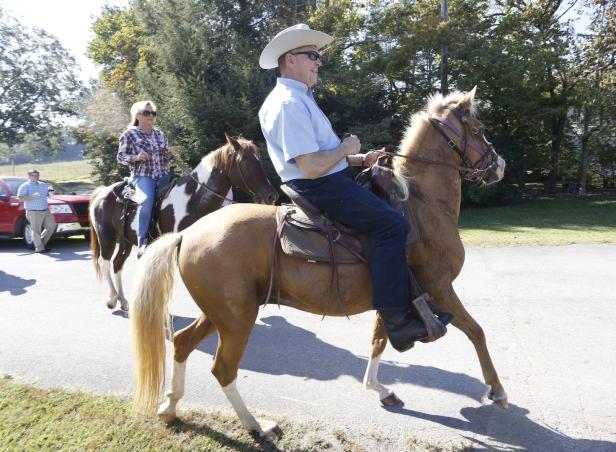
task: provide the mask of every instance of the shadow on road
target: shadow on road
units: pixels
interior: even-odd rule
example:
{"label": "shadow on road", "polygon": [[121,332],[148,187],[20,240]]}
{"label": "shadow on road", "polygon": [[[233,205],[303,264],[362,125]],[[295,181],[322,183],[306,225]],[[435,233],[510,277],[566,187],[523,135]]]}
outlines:
{"label": "shadow on road", "polygon": [[[52,250],[48,253],[40,255],[57,261],[78,261],[76,260],[86,261],[91,259],[91,255],[89,249],[89,242],[77,239],[70,239],[60,238],[53,239],[47,244]],[[36,256],[35,252],[28,249],[22,244],[21,240],[15,239],[11,240],[0,240],[0,253],[4,252],[17,253],[17,257],[21,258],[25,258],[29,256]]]}
{"label": "shadow on road", "polygon": [[[338,379],[342,374],[354,377],[358,382],[362,382],[368,361],[366,357],[358,356],[344,349],[319,340],[314,333],[289,323],[282,316],[270,316],[259,319],[267,325],[255,324],[246,351],[241,362],[242,369],[273,375],[289,375],[324,381]],[[461,373],[450,372],[429,366],[410,365],[381,361],[379,368],[379,381],[385,385],[395,383],[407,383],[424,387],[437,389],[466,396],[479,402],[486,393],[486,386],[477,379]],[[212,355],[216,354],[217,336],[214,334],[200,344],[196,350]],[[194,319],[174,315],[174,330],[178,331],[189,325]],[[368,348],[368,335],[365,344]]]}
{"label": "shadow on road", "polygon": [[25,279],[18,276],[12,275],[0,270],[0,292],[9,292],[10,295],[16,296],[25,294],[27,292],[26,288],[35,284],[37,279]]}
{"label": "shadow on road", "polygon": [[[616,451],[616,443],[607,441],[575,438],[563,434],[552,428],[533,421],[526,416],[530,413],[527,409],[511,404],[507,410],[492,404],[484,406],[463,408],[460,412],[465,420],[444,416],[425,413],[405,408],[400,406],[388,408],[388,411],[429,421],[454,429],[479,435],[501,443],[509,444],[512,449],[534,451],[560,450],[583,451]],[[495,448],[473,437],[465,436],[465,438],[483,449],[493,450]]]}
{"label": "shadow on road", "polygon": [[[361,382],[368,360],[361,357],[322,341],[312,332],[290,324],[282,316],[271,316],[259,319],[266,325],[256,324],[252,332],[246,352],[241,362],[241,369],[276,375],[290,375],[319,380],[333,380],[342,375],[349,375]],[[390,412],[418,418],[458,430],[484,436],[500,443],[510,444],[513,449],[537,450],[616,451],[616,443],[607,441],[573,438],[529,419],[527,409],[512,404],[505,410],[493,404],[476,407],[462,408],[461,413],[465,420],[407,409],[402,405],[386,408]],[[403,365],[382,361],[379,370],[379,379],[383,384],[404,383],[445,391],[465,396],[480,402],[487,388],[477,379],[461,373],[451,372],[433,367],[414,365]],[[216,352],[217,336],[213,334],[200,344],[196,350],[212,355]],[[174,331],[179,331],[193,322],[195,318],[173,316]],[[466,438],[481,448],[491,449],[490,444],[484,444],[475,437]]]}

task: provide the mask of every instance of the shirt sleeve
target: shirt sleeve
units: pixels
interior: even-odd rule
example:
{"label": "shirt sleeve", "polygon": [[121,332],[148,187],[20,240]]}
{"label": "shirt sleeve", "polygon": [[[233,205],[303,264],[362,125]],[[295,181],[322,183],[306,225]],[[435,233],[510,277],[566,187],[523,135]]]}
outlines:
{"label": "shirt sleeve", "polygon": [[124,133],[120,138],[119,142],[119,146],[117,154],[117,160],[120,164],[128,166],[132,157],[134,153],[131,148],[132,148],[130,139],[128,133]]}
{"label": "shirt sleeve", "polygon": [[316,152],[319,148],[308,108],[300,102],[293,101],[289,102],[288,101],[283,103],[276,119],[275,131],[277,131],[276,138],[283,152],[284,157],[286,162],[291,162],[298,156]]}
{"label": "shirt sleeve", "polygon": [[29,191],[28,183],[23,183],[18,189],[17,197],[18,196],[26,196],[30,194]]}

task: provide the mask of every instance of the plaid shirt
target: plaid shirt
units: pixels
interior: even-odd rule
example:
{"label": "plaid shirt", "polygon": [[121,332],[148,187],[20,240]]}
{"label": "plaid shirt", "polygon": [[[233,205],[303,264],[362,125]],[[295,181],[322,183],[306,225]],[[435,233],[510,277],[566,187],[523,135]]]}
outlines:
{"label": "plaid shirt", "polygon": [[[173,159],[165,157],[165,153],[168,149],[168,141],[164,133],[155,127],[148,136],[139,126],[132,126],[121,135],[119,142],[119,147],[117,155],[117,161],[121,164],[129,166],[133,175],[146,176],[154,179],[158,179],[170,172],[168,162]],[[131,162],[132,158],[138,155],[142,151],[149,153],[150,159],[145,161]]]}
{"label": "plaid shirt", "polygon": [[48,185],[44,182],[35,182],[30,180],[21,185],[18,190],[17,196],[24,196],[31,195],[38,192],[40,196],[34,199],[25,201],[24,206],[26,210],[31,210],[40,211],[48,209],[48,203],[47,199],[48,195]]}

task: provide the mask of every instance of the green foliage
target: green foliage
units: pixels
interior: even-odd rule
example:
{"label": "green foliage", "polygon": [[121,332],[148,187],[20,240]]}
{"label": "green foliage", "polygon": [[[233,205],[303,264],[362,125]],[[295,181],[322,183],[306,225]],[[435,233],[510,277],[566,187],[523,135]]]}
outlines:
{"label": "green foliage", "polygon": [[465,201],[475,203],[508,202],[527,182],[546,181],[553,189],[561,178],[583,177],[584,172],[595,178],[615,179],[614,125],[616,98],[614,63],[616,22],[613,2],[595,1],[590,5],[593,13],[592,36],[578,37],[569,23],[561,20],[564,5],[558,0],[541,0],[536,2],[488,0],[469,1],[449,0],[449,21],[441,21],[439,0],[362,0],[296,1],[216,0],[208,2],[154,0],[134,3],[126,10],[105,8],[94,26],[96,36],[90,47],[91,56],[103,66],[104,86],[115,92],[126,110],[130,102],[151,97],[159,107],[158,125],[166,132],[183,162],[192,167],[203,155],[224,143],[224,130],[263,143],[256,112],[275,83],[275,72],[258,69],[258,55],[272,36],[285,27],[301,21],[335,36],[335,41],[326,51],[315,96],[337,133],[352,132],[359,135],[365,150],[398,143],[410,115],[424,106],[427,97],[440,86],[441,47],[447,41],[449,57],[449,84],[452,89],[467,90],[478,84],[479,113],[485,122],[487,136],[508,162],[506,178],[502,185],[479,192],[465,187]]}
{"label": "green foliage", "polygon": [[51,152],[59,150],[59,146],[62,126],[59,120],[74,115],[83,86],[76,77],[75,60],[61,45],[56,38],[37,28],[31,29],[25,27],[6,13],[0,6],[0,143],[4,143],[4,153],[14,153],[14,146],[27,141],[42,146]]}

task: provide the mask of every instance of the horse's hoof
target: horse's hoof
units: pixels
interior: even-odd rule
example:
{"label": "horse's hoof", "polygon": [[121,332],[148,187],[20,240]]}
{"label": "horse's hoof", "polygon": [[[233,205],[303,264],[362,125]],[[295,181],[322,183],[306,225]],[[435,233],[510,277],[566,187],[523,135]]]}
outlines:
{"label": "horse's hoof", "polygon": [[495,391],[491,388],[487,395],[487,397],[500,407],[504,409],[508,409],[508,397],[504,389],[500,389]]}
{"label": "horse's hoof", "polygon": [[168,425],[172,424],[176,418],[177,417],[173,414],[167,413],[158,413],[158,418],[163,422]]}
{"label": "horse's hoof", "polygon": [[273,441],[282,436],[282,431],[276,422],[265,420],[259,420],[260,428],[249,431],[255,437],[257,437],[262,440]]}
{"label": "horse's hoof", "polygon": [[112,310],[115,309],[117,302],[117,298],[112,298],[108,300],[106,304],[108,308]]}
{"label": "horse's hoof", "polygon": [[121,306],[121,310],[127,312],[129,311],[129,304],[126,300],[126,302],[122,302],[120,308]]}
{"label": "horse's hoof", "polygon": [[384,406],[394,406],[402,403],[402,401],[392,392],[390,395],[385,398],[380,400],[381,404]]}

